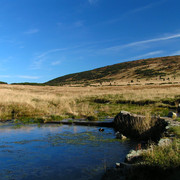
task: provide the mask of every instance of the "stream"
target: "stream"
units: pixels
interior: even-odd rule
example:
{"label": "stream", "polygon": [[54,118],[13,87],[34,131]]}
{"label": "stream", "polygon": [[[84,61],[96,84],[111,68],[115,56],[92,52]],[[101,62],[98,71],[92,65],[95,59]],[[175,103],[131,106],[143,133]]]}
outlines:
{"label": "stream", "polygon": [[113,128],[104,128],[103,132],[99,132],[99,127],[80,126],[70,125],[46,125],[48,124],[39,125],[35,124],[31,125],[23,125],[11,123],[0,123],[0,179],[3,180],[55,180],[64,179],[68,180],[71,179],[75,180],[100,179],[107,168],[114,167],[116,162],[124,161],[126,155],[130,149],[135,148],[136,144],[137,143],[129,140],[123,141],[116,139],[115,133]]}

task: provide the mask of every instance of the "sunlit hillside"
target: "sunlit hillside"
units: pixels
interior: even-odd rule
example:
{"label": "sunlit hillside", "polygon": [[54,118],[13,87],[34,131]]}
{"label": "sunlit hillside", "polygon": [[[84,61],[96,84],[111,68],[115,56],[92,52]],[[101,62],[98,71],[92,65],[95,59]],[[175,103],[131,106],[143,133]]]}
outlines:
{"label": "sunlit hillside", "polygon": [[155,82],[162,83],[172,83],[178,81],[180,81],[180,56],[171,56],[167,57],[164,57],[145,59],[127,62],[112,65],[92,70],[83,72],[66,75],[49,81],[44,84],[51,85],[84,84],[89,85],[94,84],[98,84],[102,85],[103,84],[108,85],[106,84],[116,85],[124,83],[124,84],[131,83],[143,83],[141,84],[150,83],[157,83]]}

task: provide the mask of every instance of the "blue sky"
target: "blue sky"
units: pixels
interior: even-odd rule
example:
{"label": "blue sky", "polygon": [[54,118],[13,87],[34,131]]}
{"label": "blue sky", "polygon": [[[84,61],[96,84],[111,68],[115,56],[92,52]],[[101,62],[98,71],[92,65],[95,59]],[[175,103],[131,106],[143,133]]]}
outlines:
{"label": "blue sky", "polygon": [[92,69],[121,62],[146,58],[174,55],[180,55],[180,0],[0,0],[0,81],[4,81],[9,83],[18,82],[45,82],[54,78],[68,74]]}

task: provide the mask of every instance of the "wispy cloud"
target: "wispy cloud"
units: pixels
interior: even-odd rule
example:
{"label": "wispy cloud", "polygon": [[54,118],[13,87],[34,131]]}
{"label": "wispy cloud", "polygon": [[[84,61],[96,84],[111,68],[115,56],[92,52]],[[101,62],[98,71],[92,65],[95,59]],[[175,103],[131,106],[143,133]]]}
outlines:
{"label": "wispy cloud", "polygon": [[168,40],[180,38],[180,33],[178,34],[176,34],[162,37],[150,39],[141,41],[138,41],[122,45],[114,46],[107,48],[106,47],[106,51],[118,51],[124,48],[132,47],[140,45],[145,44],[156,42]]}
{"label": "wispy cloud", "polygon": [[10,61],[14,58],[11,56],[4,58],[1,59],[0,57],[0,71],[7,71],[9,69],[9,65]]}
{"label": "wispy cloud", "polygon": [[28,34],[34,34],[39,32],[39,29],[30,29],[25,32],[23,33]]}
{"label": "wispy cloud", "polygon": [[63,23],[62,22],[58,22],[56,23],[58,27],[62,27],[63,25]]}
{"label": "wispy cloud", "polygon": [[82,20],[76,20],[78,21],[70,22],[58,22],[56,23],[58,28],[60,29],[69,30],[74,30],[74,28],[77,28],[85,26],[84,25],[84,21]]}
{"label": "wispy cloud", "polygon": [[15,78],[29,79],[39,79],[40,77],[39,76],[35,76],[21,75],[17,75],[11,76],[13,75],[0,75],[1,78],[12,78],[17,77]]}
{"label": "wispy cloud", "polygon": [[8,75],[0,75],[1,78],[10,78],[12,76]]}
{"label": "wispy cloud", "polygon": [[83,25],[83,21],[79,20],[80,21],[76,21],[74,24],[75,27],[82,27]]}
{"label": "wispy cloud", "polygon": [[176,51],[169,55],[171,56],[176,55],[180,55],[180,50],[178,50]]}
{"label": "wispy cloud", "polygon": [[15,40],[11,39],[0,39],[0,43],[7,43],[14,44],[15,42]]}
{"label": "wispy cloud", "polygon": [[89,0],[87,1],[91,4],[94,4],[98,2],[98,0]]}
{"label": "wispy cloud", "polygon": [[35,58],[35,60],[33,60],[33,62],[31,66],[32,71],[33,70],[36,70],[41,69],[42,65],[45,60],[45,58],[42,59],[41,57],[41,59]]}
{"label": "wispy cloud", "polygon": [[148,4],[144,6],[134,9],[126,13],[128,14],[132,14],[143,11],[147,9],[152,8],[161,4],[167,1],[168,0],[160,0],[162,1],[157,1],[153,3]]}
{"label": "wispy cloud", "polygon": [[149,58],[150,57],[164,53],[164,51],[158,50],[160,51],[155,51],[149,52],[145,54],[140,54],[142,55],[135,56],[129,59],[130,60],[134,59],[138,59],[147,58],[148,57]]}
{"label": "wispy cloud", "polygon": [[104,22],[105,23],[109,24],[110,23],[114,23],[123,19],[127,17],[136,13],[141,12],[154,7],[160,5],[168,0],[162,0],[160,1],[156,1],[158,2],[148,4],[144,6],[139,7],[126,12],[119,17],[114,19],[112,19],[108,21]]}
{"label": "wispy cloud", "polygon": [[52,49],[44,52],[37,56],[37,57],[35,58],[40,59],[48,55],[49,54],[54,53],[60,51],[64,51],[68,49],[66,48],[55,48],[57,49]]}
{"label": "wispy cloud", "polygon": [[61,64],[61,63],[60,59],[59,61],[55,61],[50,64],[53,66],[55,66]]}
{"label": "wispy cloud", "polygon": [[32,65],[31,64],[31,69],[35,70],[40,69],[41,69],[42,66],[44,62],[48,59],[48,55],[52,53],[63,51],[67,50],[67,48],[59,48],[55,49],[52,49],[44,52],[40,54],[35,57],[34,58]]}

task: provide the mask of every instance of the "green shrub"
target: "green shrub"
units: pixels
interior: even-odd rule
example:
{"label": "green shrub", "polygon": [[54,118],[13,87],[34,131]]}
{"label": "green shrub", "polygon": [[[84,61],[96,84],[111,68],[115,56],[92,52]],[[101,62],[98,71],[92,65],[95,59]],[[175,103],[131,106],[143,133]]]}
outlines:
{"label": "green shrub", "polygon": [[174,134],[178,137],[180,137],[180,126],[173,126],[175,127],[171,127],[168,131]]}
{"label": "green shrub", "polygon": [[90,121],[96,121],[98,119],[94,116],[87,116],[87,120]]}
{"label": "green shrub", "polygon": [[180,118],[179,116],[176,120],[180,122]]}
{"label": "green shrub", "polygon": [[180,165],[180,141],[179,139],[175,139],[173,143],[167,146],[154,146],[148,151],[144,153],[143,154],[143,160],[145,164],[154,167],[158,167],[163,169],[174,168],[179,167]]}
{"label": "green shrub", "polygon": [[59,121],[64,119],[60,116],[58,115],[51,115],[50,118],[52,121]]}
{"label": "green shrub", "polygon": [[34,121],[34,123],[44,123],[44,119],[42,118],[35,118]]}

